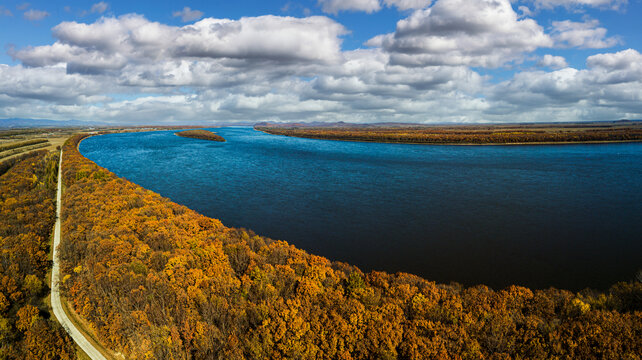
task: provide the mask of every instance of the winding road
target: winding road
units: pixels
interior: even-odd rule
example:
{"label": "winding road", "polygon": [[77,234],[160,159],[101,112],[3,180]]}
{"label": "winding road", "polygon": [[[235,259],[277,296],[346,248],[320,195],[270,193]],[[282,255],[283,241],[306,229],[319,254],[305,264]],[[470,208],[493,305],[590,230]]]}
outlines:
{"label": "winding road", "polygon": [[72,338],[92,360],[106,360],[99,350],[95,348],[79,330],[75,326],[64,311],[61,302],[59,289],[60,269],[57,250],[61,239],[61,225],[60,221],[61,215],[61,193],[62,185],[61,172],[62,158],[63,154],[61,149],[59,164],[57,188],[57,193],[56,204],[57,208],[56,213],[56,221],[54,231],[53,254],[53,264],[51,282],[51,305],[55,316],[63,327]]}

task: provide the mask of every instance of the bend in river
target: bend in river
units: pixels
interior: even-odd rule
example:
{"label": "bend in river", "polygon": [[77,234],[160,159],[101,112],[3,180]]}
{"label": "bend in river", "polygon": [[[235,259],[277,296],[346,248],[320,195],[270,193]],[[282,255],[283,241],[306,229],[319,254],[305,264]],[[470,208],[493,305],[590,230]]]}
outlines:
{"label": "bend in river", "polygon": [[171,131],[114,134],[86,138],[79,147],[83,155],[123,177],[231,226],[249,228],[262,235],[284,240],[309,252],[356,265],[364,270],[405,271],[439,282],[457,281],[466,285],[484,284],[497,288],[515,284],[538,288],[553,286],[574,290],[590,287],[604,289],[616,282],[632,279],[640,268],[642,221],[642,144],[503,146],[468,147],[365,143],[316,140],[270,135],[248,128],[220,128],[215,131],[228,140],[224,143],[178,137]]}

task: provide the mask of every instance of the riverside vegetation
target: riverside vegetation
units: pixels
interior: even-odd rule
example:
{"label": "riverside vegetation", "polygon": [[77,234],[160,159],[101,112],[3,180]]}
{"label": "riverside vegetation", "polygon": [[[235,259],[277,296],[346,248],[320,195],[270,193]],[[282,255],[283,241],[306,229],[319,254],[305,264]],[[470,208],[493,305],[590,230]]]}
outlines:
{"label": "riverside vegetation", "polygon": [[49,291],[47,273],[51,268],[51,262],[48,258],[50,237],[55,220],[55,192],[57,181],[58,155],[43,151],[38,151],[10,159],[0,164],[0,359],[76,359],[74,343],[51,315],[46,301]]}
{"label": "riverside vegetation", "polygon": [[363,125],[339,123],[330,126],[318,127],[302,124],[271,124],[267,123],[257,124],[254,129],[271,134],[307,138],[333,140],[403,143],[430,144],[505,144],[603,142],[636,141],[642,141],[642,121],[617,121],[610,122],[555,124],[480,125],[438,126],[375,124],[367,124]]}
{"label": "riverside vegetation", "polygon": [[642,351],[642,284],[638,282],[617,283],[606,293],[587,291],[575,293],[559,289],[536,290],[515,286],[496,291],[485,286],[465,287],[455,284],[438,284],[406,273],[364,272],[353,266],[310,254],[286,243],[257,235],[248,230],[225,227],[220,221],[206,217],[117,176],[83,157],[76,149],[82,135],[68,140],[64,148],[63,178],[66,191],[63,197],[63,238],[60,250],[63,279],[61,286],[74,310],[83,317],[106,346],[132,359],[478,359],[537,359],[638,359]]}
{"label": "riverside vegetation", "polygon": [[198,130],[189,130],[177,132],[175,134],[182,137],[194,138],[198,139],[215,141],[220,142],[226,142],[226,140],[221,136],[213,132],[206,130],[196,129]]}

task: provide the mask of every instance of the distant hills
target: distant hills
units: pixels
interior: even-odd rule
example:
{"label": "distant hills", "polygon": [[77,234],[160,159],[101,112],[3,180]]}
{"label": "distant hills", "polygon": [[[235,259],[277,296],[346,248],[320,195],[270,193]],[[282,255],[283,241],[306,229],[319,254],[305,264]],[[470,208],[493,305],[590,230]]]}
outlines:
{"label": "distant hills", "polygon": [[632,123],[641,122],[642,120],[636,120],[622,119],[620,120],[590,121],[562,122],[542,122],[530,123],[526,122],[514,123],[429,123],[389,122],[367,123],[353,123],[341,121],[337,122],[260,122],[253,125],[256,127],[301,127],[324,128],[362,128],[385,127],[417,127],[452,126],[475,126],[498,125],[529,125],[533,124],[540,125],[554,124],[556,125],[585,124],[616,124],[620,125],[628,123]]}
{"label": "distant hills", "polygon": [[[263,122],[253,123],[249,121],[239,122],[205,123],[198,125],[204,127],[248,126],[267,127],[295,127],[336,128],[387,127],[395,127],[424,126],[428,127],[437,126],[477,125],[482,126],[491,124],[485,123],[472,123],[462,124],[448,123],[436,123],[426,124],[402,122],[358,123],[342,122]],[[128,123],[112,123],[97,121],[65,120],[35,119],[13,118],[7,119],[0,119],[0,129],[39,127],[89,127],[94,126],[98,127],[103,126],[141,126]],[[635,120],[623,119],[621,120],[574,122],[570,123],[556,122],[536,123],[540,125],[549,124],[571,124],[575,123],[586,124],[600,124],[616,123],[620,124],[628,122],[640,122],[641,120]],[[528,123],[513,123],[509,125],[522,125]],[[145,124],[151,126],[161,124]],[[165,124],[172,125],[180,126],[180,124]],[[190,125],[195,126],[198,124],[191,124]]]}
{"label": "distant hills", "polygon": [[98,126],[111,125],[104,122],[74,120],[59,120],[37,119],[31,119],[11,118],[9,119],[0,119],[0,129],[5,128],[16,128],[39,127],[57,127]]}
{"label": "distant hills", "polygon": [[151,124],[149,123],[139,123],[131,121],[113,122],[92,121],[70,120],[29,119],[19,118],[11,118],[9,119],[0,119],[0,129],[45,127],[43,128],[54,127],[138,127],[153,127],[157,126],[180,127],[202,127],[206,128],[217,127],[240,126],[251,126],[255,123],[251,121],[235,122],[198,121],[191,123],[183,123],[179,122]]}
{"label": "distant hills", "polygon": [[326,127],[331,128],[339,128],[344,127],[348,128],[363,127],[384,127],[407,126],[430,125],[428,124],[409,123],[391,122],[369,123],[354,123],[341,121],[337,122],[320,122],[260,122],[254,125],[258,127],[309,127],[322,128]]}

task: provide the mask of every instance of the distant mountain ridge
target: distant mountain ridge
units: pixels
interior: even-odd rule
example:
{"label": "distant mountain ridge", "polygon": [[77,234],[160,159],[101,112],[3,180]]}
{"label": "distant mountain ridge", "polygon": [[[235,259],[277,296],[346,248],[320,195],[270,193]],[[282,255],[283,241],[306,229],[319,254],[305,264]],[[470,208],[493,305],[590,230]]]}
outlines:
{"label": "distant mountain ridge", "polygon": [[530,122],[508,123],[420,123],[398,122],[357,123],[346,122],[342,121],[336,122],[279,122],[265,121],[256,123],[254,127],[303,127],[326,128],[349,128],[382,127],[404,127],[413,126],[424,127],[447,126],[475,126],[498,125],[528,125],[535,124],[539,125],[556,124],[607,124],[611,123],[620,124],[630,122],[638,122],[642,121],[641,119],[623,119],[619,120],[582,121],[566,122]]}
{"label": "distant mountain ridge", "polygon": [[70,120],[60,120],[38,119],[31,119],[13,118],[8,119],[0,119],[0,128],[14,128],[37,127],[63,127],[86,126],[95,126],[112,125],[105,122],[90,121]]}

